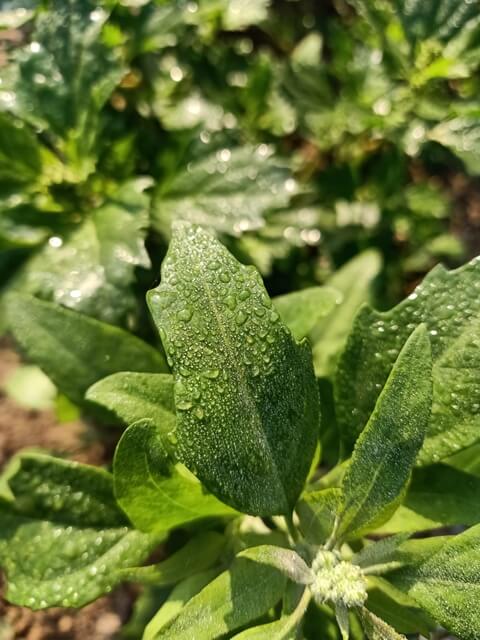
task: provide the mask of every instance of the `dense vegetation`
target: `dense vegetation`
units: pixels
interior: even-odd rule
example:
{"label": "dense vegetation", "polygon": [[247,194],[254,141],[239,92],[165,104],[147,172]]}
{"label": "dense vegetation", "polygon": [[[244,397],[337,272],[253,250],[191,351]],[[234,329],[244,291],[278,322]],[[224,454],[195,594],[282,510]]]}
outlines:
{"label": "dense vegetation", "polygon": [[[332,2],[247,0],[7,1],[1,10],[0,98],[0,329],[11,336],[32,367],[8,389],[18,399],[43,404],[31,386],[42,389],[60,415],[79,415],[123,432],[108,470],[34,452],[18,453],[0,476],[0,565],[6,573],[8,601],[34,609],[83,606],[127,580],[145,585],[134,619],[144,638],[394,639],[445,628],[464,640],[478,639],[480,438],[479,324],[480,254],[480,92],[480,8],[477,0],[337,0]],[[159,563],[149,560],[160,547],[167,558]]]}

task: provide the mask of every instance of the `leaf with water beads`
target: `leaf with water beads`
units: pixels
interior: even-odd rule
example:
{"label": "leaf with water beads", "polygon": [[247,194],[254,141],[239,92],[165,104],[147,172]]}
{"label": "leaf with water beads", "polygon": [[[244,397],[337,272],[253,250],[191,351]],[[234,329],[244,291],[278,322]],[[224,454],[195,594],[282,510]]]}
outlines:
{"label": "leaf with water beads", "polygon": [[349,451],[366,423],[401,348],[408,336],[418,324],[424,323],[427,327],[432,347],[433,371],[433,396],[432,413],[424,444],[419,456],[419,463],[428,464],[448,456],[478,440],[480,425],[480,379],[477,372],[480,362],[480,342],[478,335],[480,324],[480,259],[475,259],[463,267],[449,272],[439,265],[431,271],[420,286],[404,301],[387,312],[379,312],[366,306],[359,312],[338,368],[335,383],[335,392],[338,420],[345,449]]}
{"label": "leaf with water beads", "polygon": [[124,515],[117,506],[113,494],[112,476],[101,469],[40,455],[24,454],[14,460],[6,478],[13,500],[0,504],[1,525],[0,532],[0,564],[7,576],[7,600],[18,605],[38,609],[54,606],[80,607],[108,592],[123,579],[121,570],[141,564],[160,540],[159,536],[147,535],[131,529]]}
{"label": "leaf with water beads", "polygon": [[432,392],[431,369],[431,350],[425,326],[421,325],[412,334],[401,351],[364,430],[358,439],[342,480],[344,503],[339,513],[339,522],[337,532],[339,538],[358,536],[373,529],[388,520],[397,507],[400,499],[406,489],[416,457],[422,445],[431,410]]}
{"label": "leaf with water beads", "polygon": [[177,415],[177,452],[180,460],[221,500],[239,510],[257,515],[290,513],[303,487],[315,449],[319,415],[318,394],[311,362],[311,351],[306,343],[297,344],[280,320],[255,269],[240,265],[214,237],[203,229],[186,224],[177,224],[162,270],[162,282],[158,288],[149,292],[148,302],[174,372]]}

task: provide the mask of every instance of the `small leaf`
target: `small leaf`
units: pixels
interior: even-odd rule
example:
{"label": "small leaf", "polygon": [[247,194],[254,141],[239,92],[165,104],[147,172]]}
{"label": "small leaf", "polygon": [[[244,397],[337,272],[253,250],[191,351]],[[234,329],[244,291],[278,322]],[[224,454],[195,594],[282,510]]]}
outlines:
{"label": "small leaf", "polygon": [[114,473],[115,493],[118,503],[135,526],[142,531],[166,531],[177,526],[203,518],[232,516],[236,513],[230,508],[205,491],[199,481],[181,465],[175,464],[167,452],[161,433],[153,423],[147,420],[138,422],[130,426],[123,435],[117,447],[114,460]]}
{"label": "small leaf", "polygon": [[306,337],[317,324],[320,319],[330,314],[341,299],[341,294],[329,287],[312,287],[273,298],[274,305],[279,312],[282,319],[298,341]]}
{"label": "small leaf", "polygon": [[149,292],[148,300],[151,311],[172,364],[175,377],[175,400],[177,411],[178,458],[219,498],[239,510],[256,515],[290,513],[305,482],[315,450],[319,416],[318,393],[311,363],[311,354],[307,343],[297,344],[274,310],[256,270],[240,265],[208,232],[182,223],[176,226],[173,239],[162,268],[162,282],[158,288]]}
{"label": "small leaf", "polygon": [[459,269],[448,272],[442,267],[437,267],[429,273],[421,285],[403,302],[388,312],[381,312],[365,307],[359,312],[338,368],[335,384],[337,416],[345,449],[350,452],[358,435],[366,423],[397,356],[407,337],[418,324],[423,323],[427,326],[432,347],[433,371],[433,399],[431,419],[419,460],[420,464],[430,464],[478,441],[480,417],[476,398],[479,392],[477,369],[480,358],[478,335],[480,312],[480,298],[477,294],[480,280],[480,260],[474,260]]}
{"label": "small leaf", "polygon": [[219,559],[225,548],[226,540],[221,534],[212,531],[199,534],[188,542],[178,551],[160,563],[143,567],[130,568],[121,570],[122,576],[126,579],[156,586],[168,586],[211,568]]}
{"label": "small leaf", "polygon": [[341,267],[328,281],[328,287],[334,289],[342,294],[342,299],[335,310],[315,327],[312,338],[315,370],[317,376],[331,376],[335,369],[338,358],[341,353],[353,324],[354,317],[362,303],[370,301],[371,295],[372,282],[379,272],[381,265],[380,257],[376,251],[370,250],[360,254]]}
{"label": "small leaf", "polygon": [[221,574],[211,582],[199,593],[189,600],[178,616],[161,629],[151,640],[187,640],[193,637],[197,640],[215,640],[244,626],[263,615],[279,601],[284,591],[286,580],[282,572],[269,564],[271,557],[270,548],[256,547],[242,552],[237,556],[230,569]]}
{"label": "small leaf", "polygon": [[480,619],[478,615],[478,604],[480,597],[480,561],[478,551],[480,543],[480,526],[478,525],[459,535],[447,538],[437,551],[429,554],[424,560],[420,555],[419,561],[389,575],[389,580],[412,597],[439,623],[452,633],[465,640],[476,640],[480,635]]}
{"label": "small leaf", "polygon": [[312,543],[318,545],[323,545],[332,533],[334,528],[336,516],[341,508],[343,500],[343,494],[341,489],[335,488],[323,489],[325,490],[307,492],[302,494],[301,498],[297,504],[296,510],[300,520],[300,528],[306,539]]}
{"label": "small leaf", "polygon": [[44,410],[53,408],[56,395],[56,389],[50,380],[37,366],[31,365],[20,365],[14,369],[12,373],[8,376],[2,387],[9,397],[13,399],[18,405],[31,409]]}
{"label": "small leaf", "polygon": [[361,567],[368,573],[376,573],[383,568],[395,567],[395,552],[399,546],[408,539],[409,534],[401,534],[385,538],[374,543],[368,544],[359,552],[354,555],[351,562]]}
{"label": "small leaf", "polygon": [[100,380],[87,390],[86,399],[96,403],[106,408],[116,415],[124,424],[129,425],[140,420],[148,418],[164,436],[175,428],[175,408],[173,394],[173,377],[167,374],[139,373],[129,371],[116,373]]}
{"label": "small leaf", "polygon": [[392,627],[365,608],[363,606],[359,611],[361,622],[364,630],[369,640],[407,640],[405,636],[397,633]]}
{"label": "small leaf", "polygon": [[123,514],[117,507],[113,496],[111,476],[100,469],[39,455],[30,454],[18,457],[7,473],[8,484],[13,496],[13,502],[0,504],[2,523],[0,531],[0,564],[7,576],[7,599],[14,604],[39,609],[53,606],[80,607],[108,592],[124,578],[120,570],[143,563],[159,541],[159,537],[143,534],[130,529]]}
{"label": "small leaf", "polygon": [[342,486],[345,498],[343,509],[340,514],[338,536],[355,535],[370,530],[387,520],[398,504],[398,500],[406,488],[415,459],[422,444],[431,409],[431,357],[429,340],[424,326],[420,326],[410,337],[403,348],[382,391],[367,425],[357,441],[353,454],[342,481]]}
{"label": "small leaf", "polygon": [[88,388],[96,381],[118,371],[131,370],[152,372],[165,371],[167,367],[162,355],[147,344],[125,331],[54,304],[42,301],[24,294],[12,293],[7,296],[8,325],[15,338],[30,359],[42,369],[52,380],[57,387],[74,402],[81,403]]}
{"label": "small leaf", "polygon": [[215,569],[193,575],[179,583],[171,592],[165,602],[147,625],[142,640],[153,640],[157,635],[161,628],[178,615],[189,600],[198,593],[218,575],[219,571]]}

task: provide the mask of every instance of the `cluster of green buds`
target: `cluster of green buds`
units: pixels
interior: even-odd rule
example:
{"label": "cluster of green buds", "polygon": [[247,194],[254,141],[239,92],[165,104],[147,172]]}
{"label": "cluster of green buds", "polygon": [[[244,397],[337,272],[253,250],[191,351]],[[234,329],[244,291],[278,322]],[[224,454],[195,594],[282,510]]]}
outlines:
{"label": "cluster of green buds", "polygon": [[313,596],[318,605],[329,602],[337,606],[342,606],[349,608],[362,606],[367,598],[367,584],[366,579],[360,567],[342,560],[339,552],[320,549],[317,554],[312,564],[312,570],[315,575],[315,581],[309,586]]}

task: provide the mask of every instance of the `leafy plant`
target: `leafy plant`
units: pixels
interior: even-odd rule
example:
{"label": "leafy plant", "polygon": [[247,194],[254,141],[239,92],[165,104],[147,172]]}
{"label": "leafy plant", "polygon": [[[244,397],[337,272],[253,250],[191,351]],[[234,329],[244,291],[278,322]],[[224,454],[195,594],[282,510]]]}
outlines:
{"label": "leafy plant", "polygon": [[[146,624],[143,639],[184,638],[359,638],[394,640],[413,633],[427,634],[441,625],[464,640],[475,640],[480,634],[477,612],[479,581],[478,475],[468,470],[475,455],[478,406],[475,402],[478,312],[475,292],[480,279],[478,259],[453,272],[435,269],[405,302],[382,314],[365,306],[359,311],[336,368],[332,410],[315,378],[311,346],[305,335],[318,336],[314,349],[320,353],[332,334],[326,319],[341,308],[341,295],[330,288],[312,288],[271,301],[256,269],[241,265],[208,230],[186,223],[175,224],[160,283],[148,293],[148,302],[167,360],[136,338],[71,310],[18,293],[10,296],[7,303],[10,328],[28,355],[71,396],[114,413],[127,427],[118,445],[112,472],[36,453],[21,453],[12,460],[1,481],[0,563],[6,572],[8,601],[35,609],[57,606],[82,606],[126,579],[165,589],[155,616]],[[334,432],[341,443],[342,458],[328,473],[320,464],[326,433]],[[473,525],[457,534],[411,538],[412,534],[445,525]],[[156,563],[147,560],[159,544],[168,557]],[[75,326],[76,340],[64,341]],[[178,530],[183,530],[185,543],[179,546]]]}

